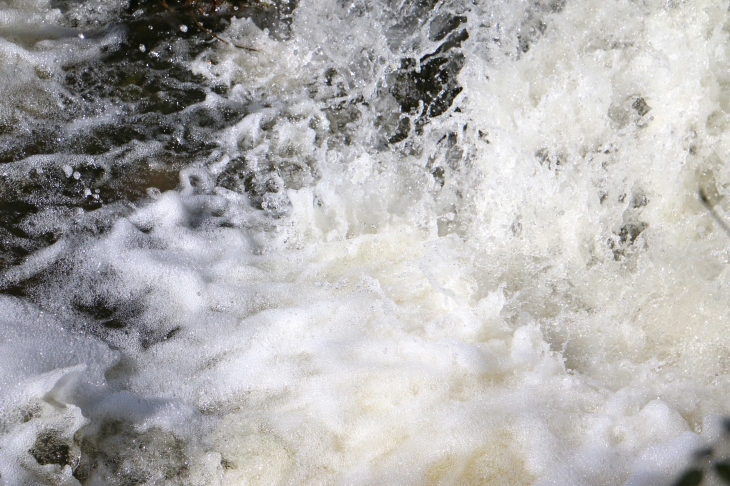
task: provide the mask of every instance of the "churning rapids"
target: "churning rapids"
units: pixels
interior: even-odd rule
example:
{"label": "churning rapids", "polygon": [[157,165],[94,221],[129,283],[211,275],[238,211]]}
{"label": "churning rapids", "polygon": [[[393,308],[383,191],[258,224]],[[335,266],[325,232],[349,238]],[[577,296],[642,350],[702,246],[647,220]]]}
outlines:
{"label": "churning rapids", "polygon": [[730,484],[730,331],[730,16],[728,0],[302,0],[199,2],[138,0],[0,0],[0,485],[617,485]]}

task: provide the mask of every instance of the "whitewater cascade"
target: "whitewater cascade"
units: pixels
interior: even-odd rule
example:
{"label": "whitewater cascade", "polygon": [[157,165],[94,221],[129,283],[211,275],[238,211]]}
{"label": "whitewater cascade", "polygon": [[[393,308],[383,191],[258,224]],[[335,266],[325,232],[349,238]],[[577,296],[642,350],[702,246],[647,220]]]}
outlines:
{"label": "whitewater cascade", "polygon": [[273,3],[225,2],[220,12],[141,0],[1,0],[0,13],[0,485],[444,485],[670,485],[693,467],[710,483],[721,480],[730,392],[730,235],[723,225],[730,222],[730,14],[727,2],[668,0],[279,0]]}

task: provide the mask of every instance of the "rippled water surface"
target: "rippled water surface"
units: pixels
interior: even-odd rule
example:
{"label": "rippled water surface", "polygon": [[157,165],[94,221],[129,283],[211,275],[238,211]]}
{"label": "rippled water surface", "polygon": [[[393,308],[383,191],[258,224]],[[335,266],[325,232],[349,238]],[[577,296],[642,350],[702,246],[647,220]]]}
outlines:
{"label": "rippled water surface", "polygon": [[713,0],[419,0],[159,1],[147,0],[0,0],[0,485],[620,485],[730,484],[730,401],[730,4]]}

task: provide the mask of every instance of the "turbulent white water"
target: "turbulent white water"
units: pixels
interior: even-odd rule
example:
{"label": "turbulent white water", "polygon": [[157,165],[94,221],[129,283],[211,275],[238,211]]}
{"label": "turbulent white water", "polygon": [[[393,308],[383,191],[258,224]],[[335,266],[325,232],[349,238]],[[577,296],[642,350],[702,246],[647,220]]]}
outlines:
{"label": "turbulent white water", "polygon": [[[71,145],[14,156],[2,165],[4,205],[24,182],[48,173],[48,192],[72,182],[84,201],[102,201],[91,209],[48,207],[21,218],[25,235],[61,234],[3,270],[0,303],[0,485],[480,484],[639,485],[673,484],[686,468],[700,467],[706,484],[722,484],[710,464],[722,459],[722,416],[730,414],[730,237],[720,223],[730,219],[730,14],[727,2],[666,0],[490,1],[301,0],[293,10],[287,36],[261,30],[250,18],[234,19],[216,41],[182,64],[204,85],[225,87],[225,95],[212,89],[181,113],[245,104],[245,116],[227,126],[215,126],[195,139],[215,146],[204,156],[178,156],[179,185],[166,191],[149,179],[146,198],[105,204],[88,175],[89,166],[124,167],[143,159],[155,169],[162,139],[131,141],[123,150],[78,154]],[[76,140],[90,126],[123,124],[125,111],[111,99],[82,99],[63,82],[71,66],[94,60],[125,37],[124,29],[98,30],[128,4],[91,1],[63,9],[51,1],[0,1],[0,121],[30,135],[62,125],[58,140]],[[181,120],[168,135],[185,139],[189,127]],[[144,45],[144,55],[160,57],[163,51]],[[716,456],[698,457],[696,451],[710,446]],[[439,78],[431,95],[422,83]],[[141,133],[162,123],[150,118]],[[46,198],[42,184],[32,197]]]}

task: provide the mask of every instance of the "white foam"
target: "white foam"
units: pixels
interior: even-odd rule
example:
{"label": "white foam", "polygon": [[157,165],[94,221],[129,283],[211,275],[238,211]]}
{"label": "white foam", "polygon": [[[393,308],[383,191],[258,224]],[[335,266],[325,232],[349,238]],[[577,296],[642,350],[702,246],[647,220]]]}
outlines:
{"label": "white foam", "polygon": [[[395,102],[384,80],[406,55],[416,58],[436,49],[424,24],[397,38],[386,35],[401,19],[385,8],[356,15],[336,1],[302,1],[295,11],[292,41],[273,41],[247,20],[235,20],[224,35],[257,51],[222,46],[194,62],[196,71],[231,87],[231,97],[267,94],[279,104],[249,115],[220,135],[222,156],[213,164],[196,163],[182,171],[179,191],[168,191],[114,224],[110,232],[74,245],[52,247],[28,259],[17,271],[27,278],[60,262],[62,272],[34,298],[84,329],[95,329],[125,357],[110,371],[117,355],[91,338],[49,333],[61,323],[38,318],[15,300],[1,301],[8,313],[2,328],[19,335],[0,361],[8,393],[0,412],[16,417],[27,403],[45,403],[42,415],[25,424],[10,422],[0,464],[3,481],[22,480],[32,443],[42,427],[58,427],[67,441],[88,422],[87,436],[146,473],[188,460],[186,476],[169,479],[170,484],[668,484],[693,461],[692,452],[719,439],[711,418],[728,411],[728,238],[696,196],[701,188],[724,218],[728,169],[726,10],[720,3],[568,2],[562,11],[500,3],[445,3],[438,8],[468,16],[458,109],[431,121],[409,143],[382,148],[374,119]],[[214,181],[239,156],[257,170],[279,167],[259,209],[253,195],[214,187]],[[184,459],[128,451],[107,439],[134,433],[163,446],[174,435]],[[371,104],[357,105],[346,137],[333,124],[332,110],[358,95]],[[106,306],[126,319],[126,328],[102,328],[79,309]],[[548,26],[543,34],[532,33],[528,51],[517,51],[517,32],[536,16]],[[321,78],[334,65],[349,93],[336,102]],[[34,465],[62,481],[73,484],[66,467]],[[128,422],[131,431],[105,434],[100,423]],[[444,147],[449,132],[456,137],[460,156]],[[65,406],[46,412],[49,393]],[[88,484],[112,480],[101,471]],[[435,179],[434,167],[443,169],[443,188]],[[307,87],[318,84],[323,91],[311,96]]]}

